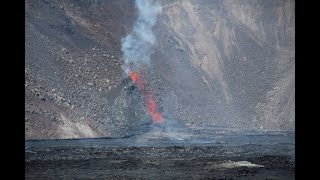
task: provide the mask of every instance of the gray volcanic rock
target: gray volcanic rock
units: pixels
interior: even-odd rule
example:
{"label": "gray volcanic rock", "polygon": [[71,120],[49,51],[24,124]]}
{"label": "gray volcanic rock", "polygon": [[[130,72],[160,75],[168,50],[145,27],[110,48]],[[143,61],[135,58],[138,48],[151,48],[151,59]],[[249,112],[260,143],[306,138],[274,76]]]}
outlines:
{"label": "gray volcanic rock", "polygon": [[[262,129],[293,130],[295,118],[295,2],[288,0],[281,1],[245,0],[238,1],[192,0],[165,0],[161,2],[163,9],[153,30],[157,39],[150,65],[144,67],[143,74],[146,88],[153,94],[157,104],[167,121],[175,121],[186,126],[221,125],[228,127]],[[25,72],[25,107],[26,139],[98,137],[106,136],[115,137],[140,134],[148,130],[151,120],[146,111],[144,101],[139,91],[122,70],[123,60],[121,49],[121,39],[131,31],[138,14],[133,1],[119,0],[115,1],[67,0],[48,1],[44,0],[27,0],[25,12],[25,45],[26,49]]]}

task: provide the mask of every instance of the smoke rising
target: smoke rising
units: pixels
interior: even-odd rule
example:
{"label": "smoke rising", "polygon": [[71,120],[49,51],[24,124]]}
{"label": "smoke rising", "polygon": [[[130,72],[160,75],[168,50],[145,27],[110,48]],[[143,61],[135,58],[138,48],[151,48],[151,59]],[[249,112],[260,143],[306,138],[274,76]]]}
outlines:
{"label": "smoke rising", "polygon": [[153,52],[152,46],[155,44],[156,39],[153,33],[152,28],[155,24],[157,19],[157,14],[161,13],[162,9],[161,5],[158,1],[144,0],[136,0],[135,5],[139,12],[139,16],[137,20],[134,25],[134,27],[131,33],[121,40],[122,45],[121,49],[123,53],[124,57],[124,71],[128,74],[130,70],[136,71],[144,64],[148,65],[150,62],[150,56]]}

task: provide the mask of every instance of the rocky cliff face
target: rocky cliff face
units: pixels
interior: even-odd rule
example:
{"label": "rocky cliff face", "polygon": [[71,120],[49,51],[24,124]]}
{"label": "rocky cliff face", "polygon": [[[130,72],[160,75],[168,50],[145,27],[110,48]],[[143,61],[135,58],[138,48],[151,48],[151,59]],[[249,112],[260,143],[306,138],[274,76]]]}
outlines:
{"label": "rocky cliff face", "polygon": [[[168,81],[176,80],[179,85],[174,87],[175,97],[184,102],[184,112],[187,122],[193,115],[192,122],[197,123],[202,122],[206,124],[214,123],[237,127],[281,129],[294,129],[294,94],[295,42],[294,35],[295,15],[294,11],[295,5],[294,1],[275,1],[271,2],[257,1],[167,1],[164,6],[164,12],[158,24],[159,50],[165,54],[169,54],[167,61],[173,73]],[[201,118],[194,117],[197,113]],[[171,108],[180,107],[175,105]]]}
{"label": "rocky cliff face", "polygon": [[[173,120],[185,125],[201,126],[214,124],[240,128],[294,129],[295,87],[295,2],[290,0],[269,2],[260,0],[252,1],[212,1],[207,0],[195,1],[166,0],[161,2],[163,9],[154,28],[157,41],[151,58],[153,62],[143,70],[143,76],[149,89],[153,92],[161,111],[169,122]],[[26,26],[25,95],[26,139],[41,138],[63,138],[117,136],[129,135],[143,132],[151,121],[146,113],[143,100],[138,90],[126,76],[121,67],[123,60],[121,49],[121,39],[130,32],[137,17],[134,1],[119,0],[115,1],[103,1],[59,0],[55,1],[37,0],[26,0]]]}

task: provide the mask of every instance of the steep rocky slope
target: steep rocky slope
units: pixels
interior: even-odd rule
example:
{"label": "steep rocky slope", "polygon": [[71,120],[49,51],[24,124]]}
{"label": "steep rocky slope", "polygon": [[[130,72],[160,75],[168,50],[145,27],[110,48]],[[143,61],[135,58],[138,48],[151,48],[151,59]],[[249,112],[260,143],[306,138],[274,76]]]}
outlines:
{"label": "steep rocky slope", "polygon": [[[237,127],[263,128],[274,129],[294,129],[294,98],[295,38],[294,1],[279,1],[267,2],[259,1],[169,1],[164,6],[164,12],[157,25],[160,30],[156,31],[159,37],[160,51],[167,55],[167,62],[172,70],[171,76],[168,81],[176,81],[177,86],[173,86],[175,97],[184,102],[181,110],[185,121],[191,120],[195,123],[214,123]],[[165,61],[162,54],[157,63]],[[182,107],[178,105],[174,105],[169,109]],[[168,105],[175,104],[168,101]],[[159,65],[154,67],[163,67]],[[200,118],[196,117],[197,113]]]}
{"label": "steep rocky slope", "polygon": [[[200,0],[165,0],[161,2],[163,9],[154,28],[157,41],[151,58],[152,64],[145,67],[142,75],[167,121],[175,121],[188,126],[210,125],[215,124],[238,128],[281,129],[294,129],[295,87],[295,2],[289,0],[268,2],[260,0],[222,1]],[[121,49],[121,39],[131,31],[138,14],[133,1],[121,0],[114,1],[64,0],[26,0],[25,25],[26,36],[25,46],[26,50],[25,69],[25,105],[26,139],[45,138],[69,138],[131,135],[143,132],[151,121],[145,111],[143,99],[134,84],[127,78],[122,69],[123,61]]]}

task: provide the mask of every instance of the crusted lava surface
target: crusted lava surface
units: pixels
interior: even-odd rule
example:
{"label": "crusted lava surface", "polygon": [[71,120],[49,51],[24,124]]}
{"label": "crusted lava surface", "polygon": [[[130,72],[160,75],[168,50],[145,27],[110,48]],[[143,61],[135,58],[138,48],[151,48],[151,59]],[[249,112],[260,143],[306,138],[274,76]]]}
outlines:
{"label": "crusted lava surface", "polygon": [[204,132],[200,133],[197,129],[187,130],[165,130],[157,127],[142,135],[128,137],[116,138],[75,139],[63,140],[35,140],[26,142],[26,158],[25,175],[26,179],[41,178],[65,178],[88,179],[92,178],[113,179],[129,179],[133,178],[144,179],[170,179],[174,178],[181,179],[268,179],[295,179],[294,132],[273,131],[269,132],[249,131],[244,131],[225,129],[221,129],[210,130],[211,134]]}

